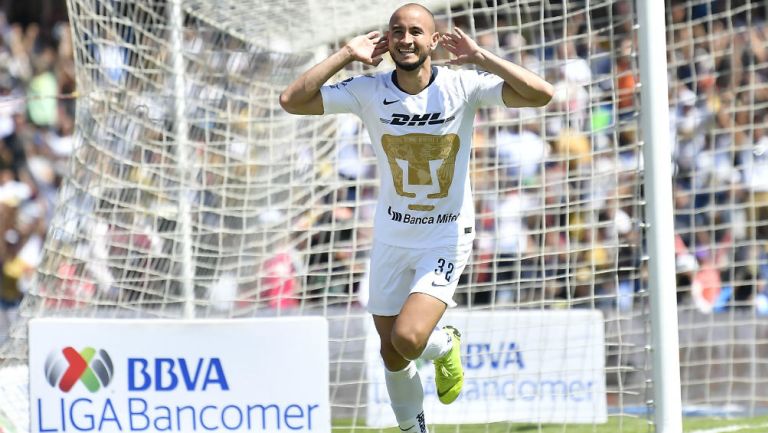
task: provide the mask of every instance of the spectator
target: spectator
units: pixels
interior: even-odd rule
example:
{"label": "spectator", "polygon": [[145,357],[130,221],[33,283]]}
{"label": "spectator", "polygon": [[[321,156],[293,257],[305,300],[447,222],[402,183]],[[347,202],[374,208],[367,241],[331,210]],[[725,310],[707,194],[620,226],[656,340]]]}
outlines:
{"label": "spectator", "polygon": [[55,51],[49,47],[44,50],[40,57],[36,58],[33,63],[34,67],[34,75],[29,84],[28,104],[29,117],[32,123],[37,126],[45,128],[53,128],[57,122],[58,111],[57,107],[58,87],[56,78],[53,71]]}
{"label": "spectator", "polygon": [[336,135],[336,161],[338,174],[345,183],[352,183],[347,188],[347,193],[343,198],[348,201],[355,202],[359,182],[372,177],[371,173],[373,169],[370,140],[367,132],[358,118],[352,115],[338,115],[338,123]]}
{"label": "spectator", "polygon": [[768,240],[768,113],[755,125],[751,139],[752,146],[746,146],[742,152],[743,171],[746,183],[750,192],[749,199],[754,202],[749,214],[750,218],[749,224],[756,238],[760,240]]}
{"label": "spectator", "polygon": [[538,176],[543,167],[544,162],[549,153],[549,145],[542,139],[538,119],[534,110],[520,110],[520,124],[511,125],[500,127],[496,135],[495,143],[499,157],[499,165],[505,172],[506,177],[513,183],[509,185],[522,185],[530,183],[532,179]]}

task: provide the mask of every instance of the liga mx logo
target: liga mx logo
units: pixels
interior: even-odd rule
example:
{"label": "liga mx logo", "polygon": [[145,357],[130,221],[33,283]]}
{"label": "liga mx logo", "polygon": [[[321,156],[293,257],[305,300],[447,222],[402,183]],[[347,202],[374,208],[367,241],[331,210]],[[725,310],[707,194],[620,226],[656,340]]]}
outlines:
{"label": "liga mx logo", "polygon": [[89,346],[79,352],[71,347],[66,347],[62,350],[51,352],[45,360],[45,375],[48,382],[52,387],[57,387],[64,392],[69,392],[79,380],[91,393],[98,391],[101,387],[107,387],[113,377],[114,369],[112,361],[108,353],[104,349],[97,350]]}

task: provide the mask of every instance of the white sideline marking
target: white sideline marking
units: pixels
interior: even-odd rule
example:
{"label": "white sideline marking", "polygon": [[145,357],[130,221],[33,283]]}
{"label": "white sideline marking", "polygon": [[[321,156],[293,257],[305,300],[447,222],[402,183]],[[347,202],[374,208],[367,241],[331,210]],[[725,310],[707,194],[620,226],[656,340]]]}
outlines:
{"label": "white sideline marking", "polygon": [[704,430],[695,430],[689,433],[720,433],[737,432],[744,429],[749,429],[768,428],[768,424],[763,424],[761,425],[738,425],[708,429]]}

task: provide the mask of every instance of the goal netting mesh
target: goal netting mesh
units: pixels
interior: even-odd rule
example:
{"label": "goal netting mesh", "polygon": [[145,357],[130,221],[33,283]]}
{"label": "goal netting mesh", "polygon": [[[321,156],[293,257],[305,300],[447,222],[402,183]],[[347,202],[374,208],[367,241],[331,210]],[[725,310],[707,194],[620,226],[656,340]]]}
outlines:
{"label": "goal netting mesh", "polygon": [[[3,354],[6,372],[25,364],[27,320],[34,317],[203,318],[303,315],[326,315],[331,327],[331,399],[333,416],[356,429],[366,428],[367,387],[364,348],[372,217],[378,185],[375,161],[366,130],[355,116],[292,116],[281,110],[277,95],[293,78],[338,48],[352,35],[383,29],[399,1],[311,0],[183,0],[179,11],[173,2],[154,0],[68,0],[77,72],[76,146],[45,243],[43,259]],[[540,74],[556,86],[555,98],[545,109],[484,109],[477,113],[471,174],[477,210],[475,250],[455,296],[461,310],[469,315],[503,311],[598,310],[604,317],[605,397],[610,417],[645,417],[653,411],[645,240],[640,85],[635,4],[631,1],[436,0],[422,2],[434,11],[439,32],[459,25],[481,45]],[[765,7],[760,1],[668,1],[667,24],[675,179],[678,272],[684,402],[688,405],[745,408],[750,414],[767,402],[764,333],[756,307],[764,274],[768,181],[762,180],[768,167],[753,146],[766,146]],[[331,81],[373,70],[354,63]],[[448,54],[438,49],[434,60],[440,64]],[[388,57],[379,70],[393,67]],[[666,31],[663,22],[650,31]]]}

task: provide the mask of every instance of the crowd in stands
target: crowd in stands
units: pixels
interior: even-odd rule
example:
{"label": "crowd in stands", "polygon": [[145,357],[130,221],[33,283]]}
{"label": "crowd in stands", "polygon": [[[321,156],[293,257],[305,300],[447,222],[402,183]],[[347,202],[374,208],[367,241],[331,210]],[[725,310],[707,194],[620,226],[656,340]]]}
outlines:
{"label": "crowd in stands", "polygon": [[[600,17],[574,13],[566,21],[564,42],[552,44],[537,38],[537,29],[497,31],[483,24],[505,29],[505,21],[474,21],[478,43],[546,77],[556,88],[555,98],[544,110],[482,110],[476,121],[473,182],[478,220],[474,262],[466,269],[460,293],[464,305],[557,305],[625,310],[632,308],[635,293],[647,287],[642,205],[642,147],[638,133],[640,115],[638,48],[631,18],[630,2],[615,3],[610,33],[591,33],[586,26],[601,27]],[[766,152],[768,119],[768,36],[765,7],[733,11],[723,1],[705,5],[673,2],[667,13],[671,157],[673,165],[675,248],[679,304],[706,313],[734,308],[755,308],[760,314],[768,314],[768,157]],[[339,131],[353,131],[359,123],[352,117],[341,117]],[[349,177],[347,161],[338,167],[341,178]],[[459,18],[454,25],[471,27]],[[364,153],[344,157],[350,162]]]}
{"label": "crowd in stands", "polygon": [[[511,213],[517,239],[499,251],[522,261],[517,280],[546,292],[534,299],[565,299],[575,304],[629,308],[633,293],[645,285],[645,268],[642,262],[642,209],[627,198],[641,197],[639,171],[643,163],[637,130],[639,123],[637,40],[619,23],[612,38],[589,40],[585,35],[586,17],[578,14],[570,19],[567,41],[559,45],[554,65],[542,71],[558,90],[553,103],[548,106],[542,123],[521,121],[494,137],[500,161],[512,154],[509,165],[520,186],[509,191]],[[704,312],[757,305],[763,313],[768,269],[764,264],[768,253],[768,215],[766,211],[768,184],[768,155],[765,151],[768,122],[768,35],[764,8],[737,14],[720,2],[693,8],[681,1],[669,8],[668,41],[670,119],[675,207],[676,256],[679,302]],[[493,232],[499,232],[499,207],[488,203],[479,203],[497,223],[485,225]],[[527,186],[538,184],[553,191],[538,191]],[[530,256],[540,263],[524,266]],[[618,51],[612,57],[606,48]],[[552,248],[551,256],[541,252]],[[625,1],[616,7],[629,7]],[[556,252],[571,251],[567,256]]]}
{"label": "crowd in stands", "polygon": [[[477,212],[475,255],[464,276],[457,298],[461,305],[547,305],[632,310],[636,292],[646,289],[642,195],[642,146],[638,132],[640,111],[637,49],[629,1],[618,1],[610,11],[611,25],[594,35],[586,30],[599,28],[583,14],[570,14],[555,41],[543,40],[539,25],[515,30],[514,24],[477,18],[473,24],[478,43],[546,77],[557,88],[553,102],[542,110],[483,110],[478,114],[472,178]],[[675,244],[679,303],[706,313],[733,308],[751,308],[768,315],[768,31],[765,6],[729,11],[723,1],[700,8],[672,1],[667,23],[670,115],[675,209]],[[61,22],[43,36],[37,24],[8,23],[0,14],[0,266],[0,342],[42,258],[44,237],[51,220],[57,191],[74,145],[75,89],[73,51],[68,24]],[[367,253],[350,247],[370,245],[376,171],[373,156],[359,121],[353,116],[336,117],[336,174],[342,187],[326,199],[326,210],[295,224],[310,236],[278,251],[261,265],[263,297],[274,308],[295,307],[305,298],[324,299],[331,295],[347,300],[352,291],[364,305],[366,296]],[[463,15],[454,24],[470,29]]]}
{"label": "crowd in stands", "polygon": [[4,339],[8,327],[15,317],[18,306],[42,257],[43,241],[53,213],[58,188],[73,146],[75,103],[71,96],[75,89],[74,62],[68,24],[60,21],[51,31],[42,32],[38,23],[23,24],[16,22],[8,22],[4,13],[0,12],[0,287],[0,342]]}

